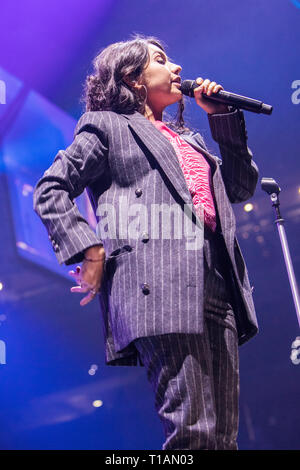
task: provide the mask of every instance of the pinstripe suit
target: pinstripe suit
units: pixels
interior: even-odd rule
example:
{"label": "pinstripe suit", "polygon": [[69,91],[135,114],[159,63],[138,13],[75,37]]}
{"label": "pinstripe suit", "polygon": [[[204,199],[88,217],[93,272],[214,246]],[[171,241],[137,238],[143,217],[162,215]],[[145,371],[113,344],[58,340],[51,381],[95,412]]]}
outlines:
{"label": "pinstripe suit", "polygon": [[155,398],[155,407],[163,425],[166,438],[162,450],[186,449],[237,450],[238,419],[239,375],[238,340],[235,316],[236,306],[231,287],[231,280],[228,274],[230,270],[230,261],[224,257],[224,244],[220,235],[206,232],[204,243],[204,276],[205,280],[204,311],[204,332],[200,334],[168,334],[138,338],[134,343],[145,366],[148,379],[152,386]]}
{"label": "pinstripe suit", "polygon": [[[106,251],[105,272],[99,297],[106,344],[106,363],[113,365],[136,365],[138,361],[147,368],[148,377],[155,389],[155,403],[166,433],[165,449],[236,448],[238,380],[238,366],[237,345],[245,342],[257,332],[257,322],[247,270],[235,234],[235,219],[230,203],[245,201],[254,194],[259,172],[248,147],[243,113],[237,110],[228,114],[208,116],[213,138],[219,144],[222,160],[209,153],[200,134],[191,132],[180,135],[191,145],[205,156],[212,169],[213,192],[217,211],[217,234],[210,238],[196,215],[185,179],[174,149],[170,143],[153,124],[138,112],[128,115],[106,111],[84,113],[76,127],[72,144],[65,150],[60,150],[51,166],[37,183],[34,192],[34,209],[40,217],[47,230],[59,263],[74,264],[82,261],[84,249],[102,242]],[[159,236],[150,237],[146,227],[141,222],[136,236],[132,237],[123,221],[125,208],[139,203],[148,209],[153,204],[184,208],[188,205],[195,234],[203,241],[204,247],[193,250],[187,248],[187,240],[183,237],[162,237],[163,219],[158,219],[157,227]],[[80,213],[73,201],[86,187],[98,221],[102,220],[102,209],[113,209],[109,235],[102,225],[94,232]]]}
{"label": "pinstripe suit", "polygon": [[[143,116],[137,112],[129,115],[103,111],[84,113],[76,125],[73,142],[67,149],[59,151],[50,167],[37,183],[34,192],[34,209],[40,217],[46,228],[58,261],[67,265],[82,262],[83,251],[89,247],[102,242],[106,253],[106,270],[99,299],[102,312],[106,344],[106,362],[115,365],[137,365],[137,354],[132,342],[135,338],[168,333],[203,333],[203,287],[204,283],[203,250],[186,250],[186,239],[147,239],[143,232],[135,239],[131,239],[117,226],[113,237],[103,238],[101,233],[95,233],[82,216],[73,201],[86,187],[95,212],[111,204],[114,208],[117,222],[123,214],[119,202],[122,196],[130,205],[140,203],[148,207],[153,203],[171,205],[192,205],[192,200],[175,152],[169,141]],[[257,332],[257,323],[247,271],[235,234],[235,219],[230,202],[242,202],[252,196],[256,187],[258,172],[247,143],[243,113],[237,110],[229,114],[208,116],[213,137],[220,147],[222,160],[208,152],[199,133],[186,133],[181,136],[205,156],[212,167],[215,202],[227,250],[232,264],[236,294],[240,305],[236,313],[238,326],[239,344],[243,343]],[[195,234],[204,228],[195,224]],[[159,233],[162,229],[160,220]]]}

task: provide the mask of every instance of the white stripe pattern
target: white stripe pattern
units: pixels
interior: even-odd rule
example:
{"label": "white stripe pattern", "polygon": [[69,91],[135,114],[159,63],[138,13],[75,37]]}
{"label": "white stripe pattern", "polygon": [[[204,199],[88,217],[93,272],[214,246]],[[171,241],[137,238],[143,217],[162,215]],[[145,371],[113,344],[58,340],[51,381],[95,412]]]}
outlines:
{"label": "white stripe pattern", "polygon": [[[65,150],[59,151],[52,164],[37,183],[34,193],[34,208],[44,224],[51,239],[59,263],[73,264],[82,262],[84,249],[103,242],[106,254],[106,274],[99,297],[106,344],[106,363],[113,365],[135,365],[139,357],[132,343],[136,338],[171,333],[181,333],[202,334],[204,330],[203,303],[204,276],[203,265],[203,250],[186,251],[186,240],[149,239],[147,243],[137,240],[120,238],[117,226],[117,238],[99,238],[81,214],[73,200],[86,188],[96,210],[105,204],[113,204],[119,221],[119,196],[127,197],[130,204],[138,202],[148,207],[152,203],[170,205],[176,203],[183,208],[184,203],[192,205],[192,199],[173,147],[161,133],[142,114],[120,115],[109,111],[84,113],[76,127],[72,144]],[[248,275],[235,235],[235,221],[230,202],[240,202],[250,197],[254,192],[258,176],[257,169],[246,143],[243,127],[243,115],[237,111],[226,115],[208,116],[213,137],[220,145],[222,160],[211,155],[203,145],[203,138],[197,133],[181,134],[182,138],[201,152],[206,158],[211,167],[219,229],[224,234],[225,246],[232,264],[237,297],[240,301],[238,328],[240,345],[256,333],[257,323]],[[140,286],[144,283],[149,284],[149,295],[145,294]],[[120,254],[116,256],[110,255],[117,249],[121,249]],[[139,198],[135,192],[138,188],[143,190]],[[132,251],[124,251],[124,246],[130,246]]]}

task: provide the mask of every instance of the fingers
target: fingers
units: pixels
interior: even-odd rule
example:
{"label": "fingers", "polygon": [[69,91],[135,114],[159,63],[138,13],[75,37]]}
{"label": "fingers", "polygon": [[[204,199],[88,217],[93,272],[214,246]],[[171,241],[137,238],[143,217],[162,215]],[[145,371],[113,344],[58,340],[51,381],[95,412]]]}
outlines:
{"label": "fingers", "polygon": [[80,274],[81,268],[82,267],[78,266],[76,267],[76,271],[74,271],[72,270],[67,272],[71,275],[75,275],[73,274],[77,275]]}
{"label": "fingers", "polygon": [[94,299],[98,292],[98,290],[95,286],[95,289],[88,285],[84,285],[80,286],[74,286],[70,288],[71,292],[76,293],[81,293],[79,294],[87,293],[88,291],[88,295],[87,295],[80,301],[80,305],[83,306],[90,302],[90,301]]}
{"label": "fingers", "polygon": [[72,270],[68,271],[68,274],[72,277],[76,279],[79,279],[79,277],[81,273],[81,267],[79,266],[77,266],[75,271]]}
{"label": "fingers", "polygon": [[86,281],[82,278],[82,274],[81,267],[77,265],[76,270],[77,271],[72,270],[67,273],[77,282],[78,286],[72,286],[69,290],[73,293],[78,293],[83,294],[88,292],[88,295],[83,298],[80,302],[80,305],[83,306],[90,302],[97,294],[100,289],[100,285],[99,287],[97,286],[93,287],[90,283]]}
{"label": "fingers", "polygon": [[96,293],[95,293],[91,291],[90,291],[88,295],[83,298],[80,302],[80,305],[83,306],[90,302],[90,301],[94,299],[94,297],[98,294]]}
{"label": "fingers", "polygon": [[90,301],[94,299],[98,292],[98,288],[96,287],[93,288],[90,284],[85,281],[80,277],[80,273],[77,266],[77,274],[73,271],[69,271],[69,274],[73,277],[74,277],[76,281],[79,285],[77,286],[73,286],[69,289],[72,293],[76,293],[83,294],[88,292],[88,296],[87,294],[80,302],[80,305],[83,306],[90,302]]}
{"label": "fingers", "polygon": [[71,292],[82,293],[84,293],[94,288],[92,286],[91,284],[80,277],[78,277],[77,279],[76,277],[76,282],[80,285],[71,287]]}
{"label": "fingers", "polygon": [[219,90],[224,89],[222,85],[218,84],[213,81],[212,83],[209,79],[205,79],[205,80],[201,77],[200,77],[196,79],[196,83],[200,85],[199,87],[194,90],[194,91],[204,93],[208,96],[209,96],[213,93],[217,93]]}
{"label": "fingers", "polygon": [[80,286],[74,286],[70,288],[71,293],[72,292],[79,293],[85,293],[87,292],[92,288],[88,286],[78,285]]}

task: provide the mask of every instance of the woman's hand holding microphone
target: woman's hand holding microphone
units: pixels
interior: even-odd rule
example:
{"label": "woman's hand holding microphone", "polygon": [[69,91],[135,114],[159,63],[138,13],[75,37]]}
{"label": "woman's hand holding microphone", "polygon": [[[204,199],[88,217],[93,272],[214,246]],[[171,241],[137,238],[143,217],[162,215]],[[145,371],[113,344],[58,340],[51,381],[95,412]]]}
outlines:
{"label": "woman's hand holding microphone", "polygon": [[200,77],[195,80],[199,86],[194,89],[194,95],[196,103],[206,112],[209,114],[222,114],[230,112],[227,105],[221,103],[209,101],[205,99],[202,95],[204,92],[208,97],[215,93],[219,91],[224,89],[222,85],[218,84],[214,81],[212,82],[208,79],[204,79]]}

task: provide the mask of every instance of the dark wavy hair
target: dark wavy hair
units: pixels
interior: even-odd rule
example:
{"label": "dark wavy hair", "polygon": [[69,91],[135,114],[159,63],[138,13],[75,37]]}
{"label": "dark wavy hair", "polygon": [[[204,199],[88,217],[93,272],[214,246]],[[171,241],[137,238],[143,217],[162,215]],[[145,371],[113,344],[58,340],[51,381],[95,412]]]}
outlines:
{"label": "dark wavy hair", "polygon": [[[85,111],[109,110],[114,112],[130,114],[137,111],[144,115],[146,101],[145,97],[141,97],[138,92],[124,81],[124,77],[128,77],[133,81],[138,80],[150,60],[148,48],[148,44],[153,44],[166,53],[163,42],[152,36],[144,36],[136,33],[132,39],[111,44],[102,50],[93,60],[93,73],[87,76],[84,86],[84,93],[81,100],[85,105]],[[164,113],[170,119],[166,123],[177,132],[181,133],[191,130],[184,125],[183,113],[185,105],[183,96],[179,101],[177,112],[175,118],[166,113]]]}

